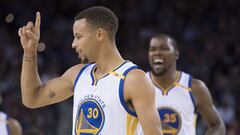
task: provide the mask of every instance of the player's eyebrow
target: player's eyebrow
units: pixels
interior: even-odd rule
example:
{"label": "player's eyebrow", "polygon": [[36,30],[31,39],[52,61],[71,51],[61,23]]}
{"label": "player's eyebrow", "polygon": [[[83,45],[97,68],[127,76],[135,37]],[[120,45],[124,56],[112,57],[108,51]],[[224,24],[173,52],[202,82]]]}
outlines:
{"label": "player's eyebrow", "polygon": [[77,32],[76,33],[75,31],[74,36],[80,36],[81,34]]}

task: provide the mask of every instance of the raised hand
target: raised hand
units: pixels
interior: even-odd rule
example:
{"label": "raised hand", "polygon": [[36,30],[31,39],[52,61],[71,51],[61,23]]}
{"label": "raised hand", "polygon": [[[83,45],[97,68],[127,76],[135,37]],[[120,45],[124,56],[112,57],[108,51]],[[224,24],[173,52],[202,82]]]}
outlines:
{"label": "raised hand", "polygon": [[18,35],[19,33],[21,43],[24,50],[25,51],[36,51],[37,49],[38,44],[40,37],[40,32],[41,16],[39,11],[38,13],[37,11],[36,16],[35,24],[32,24],[34,23],[30,21],[26,24],[28,25],[22,26],[24,27],[19,28]]}

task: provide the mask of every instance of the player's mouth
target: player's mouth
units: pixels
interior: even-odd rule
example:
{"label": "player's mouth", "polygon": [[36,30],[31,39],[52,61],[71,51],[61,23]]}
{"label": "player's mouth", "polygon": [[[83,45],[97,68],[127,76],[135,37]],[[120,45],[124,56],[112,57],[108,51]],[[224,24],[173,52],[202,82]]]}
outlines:
{"label": "player's mouth", "polygon": [[83,58],[83,54],[82,51],[76,50],[76,54],[77,53],[79,58],[82,59]]}
{"label": "player's mouth", "polygon": [[164,60],[161,58],[154,58],[153,61],[154,68],[158,68],[156,69],[160,68],[163,68]]}
{"label": "player's mouth", "polygon": [[159,58],[155,58],[153,61],[154,65],[163,65],[164,61],[163,59]]}

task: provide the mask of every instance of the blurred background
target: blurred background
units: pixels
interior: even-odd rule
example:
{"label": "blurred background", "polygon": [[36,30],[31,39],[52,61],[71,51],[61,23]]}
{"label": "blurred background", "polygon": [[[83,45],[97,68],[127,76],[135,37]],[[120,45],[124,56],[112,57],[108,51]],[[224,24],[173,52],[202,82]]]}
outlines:
{"label": "blurred background", "polygon": [[[18,33],[18,28],[26,24],[30,20],[34,21],[36,11],[40,11],[42,16],[41,35],[38,60],[39,68],[39,72],[44,82],[49,79],[61,75],[67,69],[80,62],[75,51],[70,47],[73,39],[72,28],[74,18],[78,12],[86,8],[97,5],[102,5],[107,7],[114,11],[119,18],[119,28],[117,36],[117,45],[124,58],[132,61],[142,67],[145,71],[149,70],[147,51],[150,37],[159,32],[169,34],[175,38],[180,49],[180,58],[178,62],[178,69],[189,73],[205,82],[209,88],[215,104],[223,119],[227,128],[227,135],[240,135],[240,108],[235,104],[239,102],[240,88],[240,10],[240,0],[203,0],[199,1],[187,0],[68,0],[43,0],[39,1],[29,0],[0,0],[0,91],[4,97],[0,109],[18,120],[26,131],[36,128],[40,129],[45,135],[67,135],[71,134],[72,114],[72,98],[59,104],[53,105],[43,108],[32,110],[24,107],[21,101],[20,85],[20,76],[22,57],[23,51],[19,41]],[[207,127],[199,117],[197,131],[198,135],[202,135]]]}

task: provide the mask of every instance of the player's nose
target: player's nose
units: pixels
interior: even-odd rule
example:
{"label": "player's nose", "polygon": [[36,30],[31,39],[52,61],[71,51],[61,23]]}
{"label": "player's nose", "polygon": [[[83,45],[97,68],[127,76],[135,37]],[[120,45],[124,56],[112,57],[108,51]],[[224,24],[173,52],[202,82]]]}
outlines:
{"label": "player's nose", "polygon": [[73,48],[75,49],[77,45],[76,44],[73,40],[72,47]]}
{"label": "player's nose", "polygon": [[154,52],[155,55],[161,55],[162,53],[163,52],[159,49],[156,49]]}

